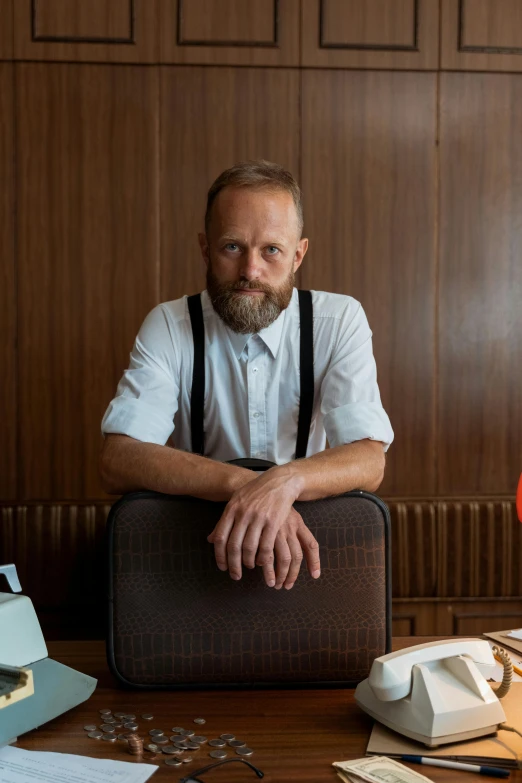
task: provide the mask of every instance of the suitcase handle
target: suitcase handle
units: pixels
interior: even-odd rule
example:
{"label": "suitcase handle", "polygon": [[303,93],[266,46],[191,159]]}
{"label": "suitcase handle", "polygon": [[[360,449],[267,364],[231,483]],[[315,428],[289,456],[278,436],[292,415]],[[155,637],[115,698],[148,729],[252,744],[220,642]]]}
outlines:
{"label": "suitcase handle", "polygon": [[267,460],[254,458],[240,458],[232,460],[226,462],[228,464],[249,469],[253,471],[263,472],[277,465],[275,463]]}

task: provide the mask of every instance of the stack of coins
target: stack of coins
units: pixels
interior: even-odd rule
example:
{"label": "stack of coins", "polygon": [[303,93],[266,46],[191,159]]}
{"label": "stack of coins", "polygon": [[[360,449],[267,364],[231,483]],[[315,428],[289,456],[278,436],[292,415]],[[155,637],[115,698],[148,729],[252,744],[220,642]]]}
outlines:
{"label": "stack of coins", "polygon": [[143,748],[144,744],[142,738],[134,734],[133,734],[127,739],[128,745],[128,752],[132,755],[141,756],[143,753]]}

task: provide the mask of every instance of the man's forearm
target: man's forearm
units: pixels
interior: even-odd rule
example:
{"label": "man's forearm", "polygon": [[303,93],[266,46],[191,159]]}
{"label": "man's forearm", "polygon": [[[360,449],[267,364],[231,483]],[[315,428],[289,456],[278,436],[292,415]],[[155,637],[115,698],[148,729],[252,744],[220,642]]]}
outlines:
{"label": "man's forearm", "polygon": [[382,442],[363,440],[350,444],[334,447],[307,458],[286,464],[272,470],[280,471],[284,475],[288,476],[288,480],[295,483],[298,500],[313,500],[339,494],[357,489],[376,492],[384,477],[385,457]]}
{"label": "man's forearm", "polygon": [[165,446],[142,442],[123,435],[108,435],[105,439],[100,460],[100,472],[105,490],[112,494],[121,494],[132,491],[147,489],[169,494],[188,495],[214,501],[228,501],[235,490],[256,478],[256,474],[249,470],[208,459],[204,457]]}

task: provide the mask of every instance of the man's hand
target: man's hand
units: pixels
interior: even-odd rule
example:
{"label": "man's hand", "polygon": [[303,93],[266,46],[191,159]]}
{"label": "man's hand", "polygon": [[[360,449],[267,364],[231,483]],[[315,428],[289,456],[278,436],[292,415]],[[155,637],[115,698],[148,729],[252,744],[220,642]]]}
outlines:
{"label": "man's hand", "polygon": [[310,574],[316,579],[320,574],[319,545],[292,504],[300,493],[300,484],[296,477],[287,473],[283,467],[271,469],[235,492],[228,503],[217,525],[208,537],[208,541],[214,544],[217,565],[222,570],[228,569],[232,578],[238,580],[242,574],[242,563],[248,568],[253,568],[257,565],[262,567],[267,585],[271,587],[291,589],[297,577],[304,554]]}

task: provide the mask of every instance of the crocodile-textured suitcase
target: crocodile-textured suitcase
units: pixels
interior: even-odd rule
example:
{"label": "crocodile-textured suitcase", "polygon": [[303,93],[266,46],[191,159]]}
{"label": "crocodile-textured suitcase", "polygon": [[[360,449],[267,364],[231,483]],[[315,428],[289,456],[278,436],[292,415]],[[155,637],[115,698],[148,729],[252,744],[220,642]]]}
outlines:
{"label": "crocodile-textured suitcase", "polygon": [[284,686],[307,685],[349,687],[368,676],[373,659],[390,651],[391,596],[390,525],[387,507],[377,496],[357,490],[346,495],[294,504],[319,543],[322,572],[318,580],[311,579],[304,562],[293,589],[277,591],[264,585],[262,569],[246,570],[238,583],[216,568],[213,546],[205,539],[221,515],[225,504],[151,492],[135,492],[122,497],[112,508],[108,521],[109,597],[108,660],[112,671],[125,685],[158,688]]}

